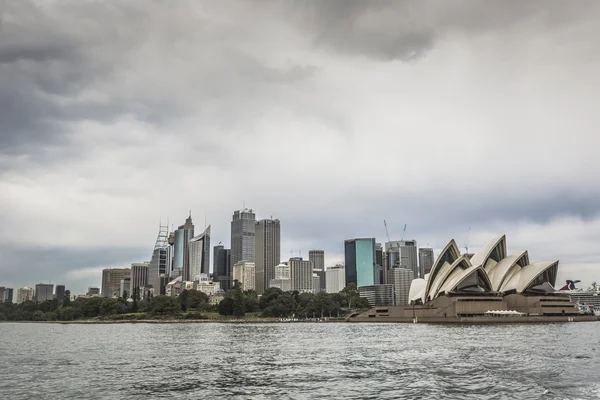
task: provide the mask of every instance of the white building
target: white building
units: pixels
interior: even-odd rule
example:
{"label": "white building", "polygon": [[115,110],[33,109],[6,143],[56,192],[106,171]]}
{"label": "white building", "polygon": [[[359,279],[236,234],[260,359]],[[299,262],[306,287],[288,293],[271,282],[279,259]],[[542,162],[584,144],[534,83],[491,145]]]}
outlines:
{"label": "white building", "polygon": [[292,290],[296,290],[299,292],[313,292],[313,272],[312,263],[308,260],[304,260],[300,257],[294,257],[289,260],[291,282]]}
{"label": "white building", "polygon": [[17,303],[21,303],[27,301],[32,301],[34,298],[34,289],[29,287],[23,287],[18,289],[17,290]]}
{"label": "white building", "polygon": [[345,288],[345,267],[341,265],[337,265],[334,267],[328,267],[325,272],[326,276],[326,293],[338,293]]}
{"label": "white building", "polygon": [[251,290],[255,289],[255,263],[242,260],[233,265],[232,272],[232,281],[238,281],[241,285],[243,290]]}
{"label": "white building", "polygon": [[210,280],[207,274],[202,274],[196,277],[195,277],[194,281],[195,289],[208,295],[209,296],[214,295],[221,292],[220,282],[215,282]]}
{"label": "white building", "polygon": [[131,283],[131,278],[126,277],[121,280],[120,285],[120,289],[119,296],[122,297],[126,294],[127,298],[131,298],[132,296]]}

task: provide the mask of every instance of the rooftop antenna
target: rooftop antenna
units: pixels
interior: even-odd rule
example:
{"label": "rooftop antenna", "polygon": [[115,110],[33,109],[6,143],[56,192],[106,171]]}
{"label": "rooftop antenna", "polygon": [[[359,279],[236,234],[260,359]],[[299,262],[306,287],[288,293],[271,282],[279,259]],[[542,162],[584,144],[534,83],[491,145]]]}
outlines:
{"label": "rooftop antenna", "polygon": [[465,244],[465,248],[467,255],[469,252],[469,242],[471,230],[471,227],[469,227],[468,230],[468,234],[467,239]]}
{"label": "rooftop antenna", "polygon": [[403,233],[402,236],[401,241],[403,241],[407,227],[407,224],[405,224],[403,229]]}

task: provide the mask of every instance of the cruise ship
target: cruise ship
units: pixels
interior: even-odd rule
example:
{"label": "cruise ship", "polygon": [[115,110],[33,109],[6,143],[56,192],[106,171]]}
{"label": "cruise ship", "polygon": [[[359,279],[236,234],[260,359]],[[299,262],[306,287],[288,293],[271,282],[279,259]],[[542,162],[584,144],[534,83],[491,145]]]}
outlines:
{"label": "cruise ship", "polygon": [[598,316],[600,313],[600,288],[594,281],[589,289],[576,288],[575,284],[581,282],[578,280],[567,280],[566,285],[559,290],[559,292],[569,295],[572,302],[576,303],[582,306],[586,306],[593,309],[594,313]]}

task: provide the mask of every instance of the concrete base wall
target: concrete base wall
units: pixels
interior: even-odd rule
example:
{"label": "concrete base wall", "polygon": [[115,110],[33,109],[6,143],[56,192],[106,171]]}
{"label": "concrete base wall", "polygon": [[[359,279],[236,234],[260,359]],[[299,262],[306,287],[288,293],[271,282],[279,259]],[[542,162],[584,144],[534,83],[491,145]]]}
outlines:
{"label": "concrete base wall", "polygon": [[413,318],[391,317],[382,317],[372,318],[360,317],[349,318],[347,322],[354,322],[363,323],[368,322],[373,323],[419,323],[442,324],[504,324],[527,323],[548,323],[581,322],[600,321],[600,317],[594,316],[539,316],[507,317],[465,317],[461,318],[455,317],[442,318],[432,317],[416,318],[416,322]]}

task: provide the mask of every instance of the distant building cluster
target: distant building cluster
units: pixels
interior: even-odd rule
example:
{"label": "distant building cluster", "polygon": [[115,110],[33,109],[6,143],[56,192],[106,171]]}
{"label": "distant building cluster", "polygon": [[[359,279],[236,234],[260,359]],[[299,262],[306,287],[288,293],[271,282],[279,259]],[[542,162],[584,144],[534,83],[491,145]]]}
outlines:
{"label": "distant building cluster", "polygon": [[[433,248],[418,248],[415,240],[390,240],[382,245],[373,238],[357,238],[346,240],[344,244],[344,264],[326,267],[324,250],[309,249],[308,260],[300,256],[293,256],[284,261],[281,256],[281,220],[271,218],[257,220],[253,209],[244,208],[233,212],[230,229],[231,248],[225,248],[221,243],[211,248],[211,225],[206,226],[202,233],[197,232],[190,213],[183,224],[170,231],[168,224],[159,224],[158,234],[149,261],[132,263],[129,268],[109,268],[102,270],[100,287],[90,286],[86,294],[79,294],[73,297],[119,297],[130,299],[161,295],[176,296],[184,290],[194,289],[206,293],[212,301],[218,302],[237,281],[243,290],[254,290],[260,296],[269,288],[276,287],[285,291],[338,293],[352,283],[356,286],[359,294],[368,299],[371,305],[407,305],[412,279],[425,277],[430,271],[434,263]],[[14,294],[12,288],[0,287],[0,300],[21,302],[28,300],[43,301],[55,298],[63,300],[66,286],[40,283],[33,288],[26,287],[20,288]]]}

